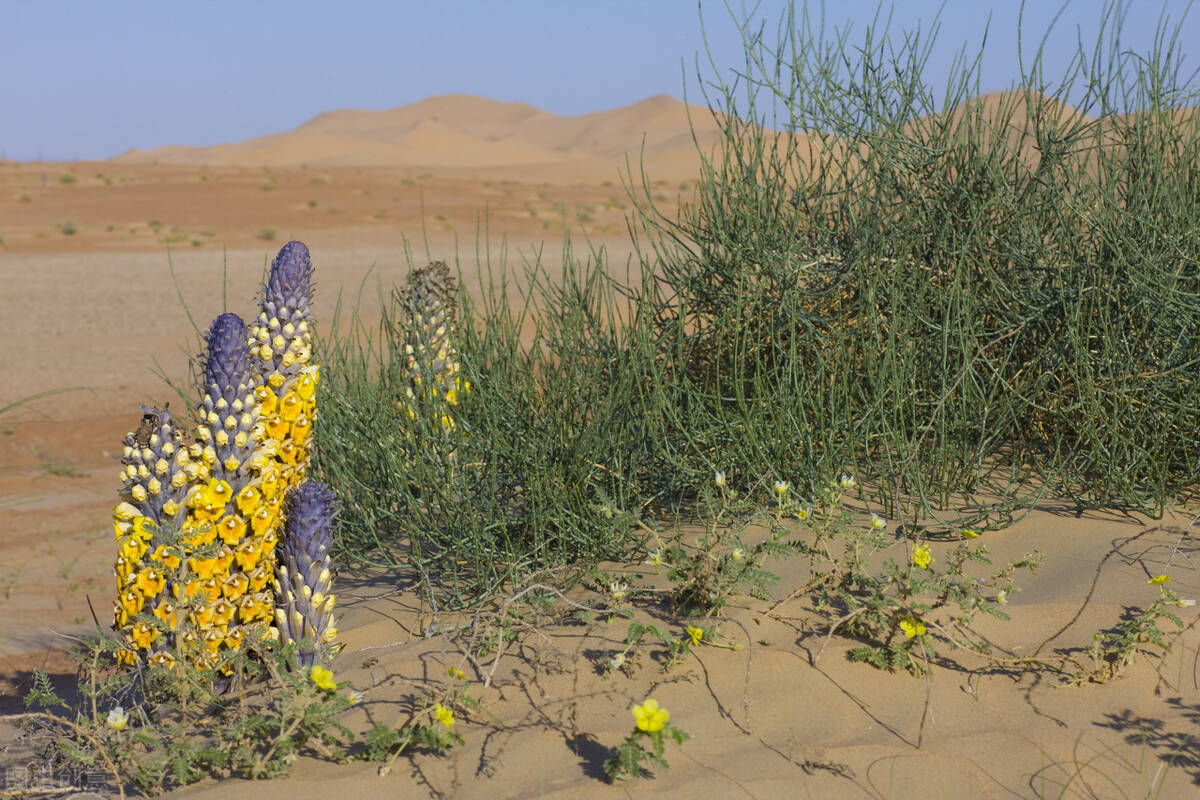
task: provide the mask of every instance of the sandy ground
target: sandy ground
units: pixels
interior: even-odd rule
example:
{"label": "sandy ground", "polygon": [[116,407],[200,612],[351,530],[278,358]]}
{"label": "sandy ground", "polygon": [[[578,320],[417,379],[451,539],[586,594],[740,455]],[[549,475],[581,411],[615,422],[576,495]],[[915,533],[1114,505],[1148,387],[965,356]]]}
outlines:
{"label": "sandy ground", "polygon": [[[538,128],[528,111],[502,109],[479,138],[493,143],[473,165],[463,156],[373,167],[309,160],[266,167],[235,163],[261,152],[244,146],[222,164],[219,152],[194,163],[141,153],[107,163],[0,165],[0,407],[33,394],[56,392],[0,416],[0,711],[16,711],[35,666],[68,681],[67,637],[89,629],[92,605],[103,623],[109,616],[113,548],[110,523],[121,438],[140,421],[139,403],[171,399],[155,368],[182,380],[196,341],[189,315],[201,327],[224,308],[249,314],[265,261],[293,236],[309,243],[318,275],[317,319],[327,320],[337,302],[404,280],[407,242],[415,262],[457,257],[468,280],[504,251],[515,266],[547,242],[543,260],[556,265],[564,231],[606,247],[618,264],[630,255],[615,132],[652,124],[634,114],[593,119],[593,128]],[[1173,651],[1165,657],[1142,655],[1124,677],[1106,685],[1056,689],[1054,678],[983,670],[969,654],[953,654],[925,681],[846,661],[847,641],[834,639],[824,651],[800,605],[742,600],[731,606],[719,629],[740,651],[701,646],[696,657],[665,674],[645,657],[627,676],[606,677],[598,667],[619,648],[625,625],[546,620],[540,633],[501,659],[487,689],[482,669],[467,665],[473,691],[487,711],[459,723],[466,745],[449,756],[403,758],[386,778],[369,765],[342,766],[301,758],[290,778],[242,790],[266,797],[326,797],[331,787],[365,796],[605,798],[651,793],[674,797],[1188,797],[1200,794],[1200,663],[1196,608],[1181,609],[1185,631],[1168,628]],[[984,627],[998,647],[1015,654],[1055,654],[1087,647],[1093,634],[1152,602],[1156,590],[1145,581],[1166,569],[1181,597],[1200,597],[1194,536],[1182,511],[1163,520],[1074,511],[1049,502],[1008,530],[985,534],[997,561],[1036,548],[1046,552],[1045,565],[1008,604],[1014,620]],[[412,695],[412,682],[437,681],[462,660],[455,641],[420,634],[430,615],[394,576],[343,576],[339,591],[345,649],[334,665],[339,677],[368,695],[347,721],[356,729],[398,718],[395,702]],[[668,752],[672,768],[656,779],[609,786],[599,766],[633,724],[628,707],[653,694],[692,739]],[[693,187],[693,169],[660,119],[658,170],[649,162],[650,189],[668,209]],[[412,141],[429,149],[440,140],[466,146],[446,129],[415,126]],[[180,791],[182,797],[229,797],[230,787],[209,785]],[[478,221],[487,215],[487,247],[476,248]],[[780,597],[799,575],[783,564]],[[497,156],[499,135],[521,140]],[[300,144],[329,143],[309,130]],[[454,124],[453,103],[435,109]]]}

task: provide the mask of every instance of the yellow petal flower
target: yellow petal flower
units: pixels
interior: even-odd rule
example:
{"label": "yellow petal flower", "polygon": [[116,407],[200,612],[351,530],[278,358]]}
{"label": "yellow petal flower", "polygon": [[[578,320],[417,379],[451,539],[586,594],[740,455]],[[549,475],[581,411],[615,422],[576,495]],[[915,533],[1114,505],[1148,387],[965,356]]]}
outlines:
{"label": "yellow petal flower", "polygon": [[685,628],[693,646],[699,645],[703,637],[704,632],[702,628],[689,625]]}
{"label": "yellow petal flower", "polygon": [[435,704],[434,711],[436,717],[443,725],[446,729],[450,729],[455,723],[454,715],[452,710],[444,706],[439,702]]}
{"label": "yellow petal flower", "polygon": [[901,619],[900,626],[906,637],[911,639],[920,636],[924,636],[926,632],[926,625],[919,619],[915,618],[910,615]]}
{"label": "yellow petal flower", "polygon": [[631,710],[634,716],[638,729],[647,732],[652,733],[662,730],[669,718],[669,713],[665,708],[661,708],[655,700],[647,699],[643,704],[634,706]]}
{"label": "yellow petal flower", "polygon": [[919,545],[912,551],[911,560],[914,565],[924,569],[929,569],[934,560],[929,547],[926,545]]}
{"label": "yellow petal flower", "polygon": [[128,715],[121,706],[116,706],[110,710],[106,717],[106,725],[111,729],[115,731],[123,730],[126,726],[128,721]]}
{"label": "yellow petal flower", "polygon": [[1151,578],[1148,581],[1149,584],[1161,586],[1169,582],[1171,578],[1165,574],[1161,574]]}
{"label": "yellow petal flower", "polygon": [[310,672],[310,677],[314,684],[320,689],[329,691],[336,690],[337,686],[332,671],[319,665],[314,665]]}

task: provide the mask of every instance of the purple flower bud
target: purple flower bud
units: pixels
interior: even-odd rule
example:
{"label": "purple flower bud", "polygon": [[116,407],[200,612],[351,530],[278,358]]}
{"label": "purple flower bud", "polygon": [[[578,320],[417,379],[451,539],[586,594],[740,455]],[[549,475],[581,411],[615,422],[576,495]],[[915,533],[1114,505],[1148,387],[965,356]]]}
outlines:
{"label": "purple flower bud", "polygon": [[331,563],[328,553],[332,543],[331,531],[338,509],[335,494],[324,484],[307,481],[289,491],[284,503],[285,533],[278,549],[278,565],[276,571],[276,622],[282,644],[306,641],[296,655],[300,667],[308,668],[330,650],[337,633],[332,612],[334,604]]}
{"label": "purple flower bud", "polygon": [[247,328],[239,316],[226,312],[215,319],[206,337],[206,352],[203,357],[203,397],[198,411],[200,417],[197,434],[204,446],[211,446],[217,455],[211,469],[211,477],[227,481],[236,494],[254,477],[252,466],[261,443],[255,428],[258,421],[255,378],[250,367]]}
{"label": "purple flower bud", "polygon": [[301,241],[291,241],[283,246],[272,263],[264,291],[264,299],[280,308],[307,310],[311,303],[313,287],[312,282],[313,269],[308,248]]}
{"label": "purple flower bud", "polygon": [[249,340],[253,369],[272,390],[278,392],[285,382],[296,377],[309,365],[312,353],[314,320],[312,312],[313,282],[313,269],[307,248],[302,242],[294,241],[283,246],[272,263],[267,280],[262,289],[259,313],[251,328]]}
{"label": "purple flower bud", "polygon": [[133,505],[139,516],[145,516],[155,527],[172,529],[182,523],[186,515],[184,501],[193,479],[189,471],[196,471],[202,465],[193,465],[188,455],[185,431],[172,417],[168,410],[142,406],[143,418],[138,431],[127,434],[124,444],[122,480],[124,484],[122,499]]}
{"label": "purple flower bud", "polygon": [[236,313],[223,313],[214,320],[206,337],[206,354],[204,360],[204,391],[215,398],[223,397],[231,404],[236,397],[241,398],[244,392],[237,391],[240,386],[249,386],[251,378],[247,347],[248,335],[245,323]]}

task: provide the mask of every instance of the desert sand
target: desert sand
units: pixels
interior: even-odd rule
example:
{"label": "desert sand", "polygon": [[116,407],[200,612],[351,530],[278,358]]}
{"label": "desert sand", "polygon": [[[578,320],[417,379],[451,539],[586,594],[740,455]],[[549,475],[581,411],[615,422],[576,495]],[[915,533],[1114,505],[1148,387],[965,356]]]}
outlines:
{"label": "desert sand", "polygon": [[[172,399],[156,370],[182,381],[200,328],[225,308],[248,315],[264,265],[283,242],[296,237],[309,244],[318,274],[318,321],[362,293],[365,308],[405,276],[411,263],[457,259],[469,287],[484,265],[506,254],[510,266],[537,258],[556,266],[567,233],[577,249],[602,248],[616,265],[631,257],[623,170],[645,153],[646,188],[668,212],[695,188],[698,160],[683,104],[661,97],[612,111],[564,119],[526,105],[450,95],[389,111],[335,111],[288,132],[230,145],[132,152],[102,163],[0,163],[0,405],[47,393],[0,418],[0,711],[17,711],[36,667],[66,688],[74,673],[64,651],[91,626],[90,602],[103,624],[109,616],[114,550],[110,522],[121,439],[140,420],[139,404]],[[1063,689],[1053,675],[990,670],[968,653],[950,653],[925,680],[846,661],[847,640],[814,632],[799,600],[779,605],[741,597],[716,624],[736,651],[707,646],[668,673],[646,656],[625,675],[604,675],[601,665],[620,648],[625,625],[551,620],[496,662],[465,662],[456,639],[421,635],[432,619],[403,575],[341,573],[338,588],[344,648],[333,668],[367,698],[345,720],[355,730],[399,720],[397,705],[421,682],[441,683],[449,666],[463,666],[484,711],[458,723],[466,744],[447,756],[403,757],[385,778],[370,764],[339,765],[302,757],[289,778],[253,785],[204,784],[176,792],[179,797],[327,797],[331,789],[364,797],[599,798],[652,794],[697,798],[857,798],[1191,797],[1200,795],[1200,644],[1196,608],[1180,609],[1184,631],[1167,624],[1170,655],[1142,654],[1119,680]],[[1147,579],[1166,570],[1181,597],[1200,597],[1191,514],[1179,509],[1160,520],[1113,512],[1077,512],[1067,503],[1047,501],[1013,526],[984,534],[997,562],[1039,548],[1046,561],[1006,606],[1013,620],[983,626],[998,651],[1018,655],[1076,652],[1158,595]],[[660,701],[692,739],[668,750],[671,770],[614,786],[604,782],[601,763],[633,726],[629,708],[650,695]],[[715,127],[706,110],[691,109],[701,148],[713,145]],[[794,565],[779,564],[781,599],[799,577]],[[649,566],[611,565],[657,580]]]}

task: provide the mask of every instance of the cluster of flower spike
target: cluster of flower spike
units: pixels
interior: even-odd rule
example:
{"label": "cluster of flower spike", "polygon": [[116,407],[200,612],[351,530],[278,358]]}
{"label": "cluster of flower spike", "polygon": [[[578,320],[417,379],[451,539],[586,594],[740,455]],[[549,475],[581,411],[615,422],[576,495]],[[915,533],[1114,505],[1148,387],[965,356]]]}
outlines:
{"label": "cluster of flower spike", "polygon": [[[305,245],[292,241],[276,257],[264,289],[258,321],[251,331],[235,313],[218,316],[207,333],[195,441],[191,442],[165,411],[147,411],[141,430],[127,438],[122,474],[125,487],[114,513],[119,553],[117,564],[118,592],[114,626],[128,645],[119,655],[126,663],[174,664],[173,652],[183,653],[194,666],[218,666],[222,653],[237,649],[252,626],[269,635],[275,622],[277,595],[288,604],[289,614],[313,617],[312,624],[299,626],[335,637],[327,562],[317,573],[324,581],[307,582],[320,589],[320,603],[298,609],[276,579],[277,544],[284,533],[284,498],[302,480],[308,462],[318,369],[311,363],[311,265]],[[318,505],[325,527],[298,526],[288,553],[327,552],[332,505],[322,496]],[[300,519],[312,517],[303,497],[286,505]],[[317,558],[304,564],[305,581]],[[319,548],[305,538],[319,538]]]}
{"label": "cluster of flower spike", "polygon": [[454,414],[460,394],[470,393],[470,382],[463,380],[453,339],[455,332],[456,284],[445,262],[436,262],[410,272],[403,302],[407,325],[407,339],[405,343],[406,395],[405,412],[413,421],[421,414],[428,414],[448,432],[457,426]]}

